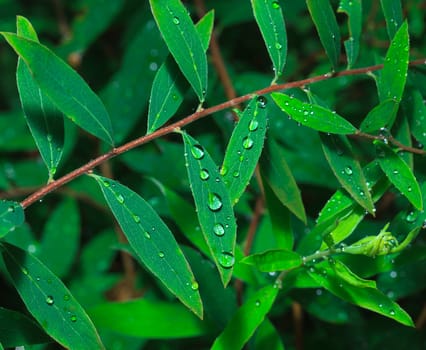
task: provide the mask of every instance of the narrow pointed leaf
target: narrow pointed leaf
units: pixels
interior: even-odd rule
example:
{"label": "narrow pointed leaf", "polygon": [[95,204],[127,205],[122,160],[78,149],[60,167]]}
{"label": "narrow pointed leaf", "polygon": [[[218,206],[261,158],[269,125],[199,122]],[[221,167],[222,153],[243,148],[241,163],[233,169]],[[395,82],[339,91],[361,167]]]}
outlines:
{"label": "narrow pointed leaf", "polygon": [[[148,117],[148,133],[153,132],[169,120],[175,114],[182,102],[185,94],[189,86],[175,62],[172,56],[168,56],[157,72],[152,85]],[[200,37],[204,51],[208,48],[213,26],[214,16],[214,12],[210,10],[196,25],[196,29]]]}
{"label": "narrow pointed leaf", "polygon": [[14,285],[27,308],[34,317],[43,327],[44,331],[56,341],[66,348],[73,349],[104,349],[104,348],[94,326],[84,310],[61,281],[44,265],[40,261],[23,250],[7,243],[1,243],[0,249],[8,271]]}
{"label": "narrow pointed leaf", "polygon": [[404,111],[408,118],[410,126],[410,130],[418,142],[425,146],[426,142],[426,106],[423,101],[423,97],[419,90],[415,89],[410,89],[407,94],[402,101],[402,106]]}
{"label": "narrow pointed leaf", "polygon": [[251,0],[254,16],[266,45],[270,57],[272,61],[275,75],[275,80],[281,76],[286,61],[287,51],[287,35],[283,15],[279,1],[261,0]]}
{"label": "narrow pointed leaf", "polygon": [[382,143],[376,142],[376,151],[378,155],[378,159],[380,166],[392,184],[411,202],[413,206],[419,210],[423,210],[423,202],[420,187],[412,171],[404,161],[390,148]]}
{"label": "narrow pointed leaf", "polygon": [[185,157],[187,164],[188,177],[190,182],[199,220],[203,234],[219,272],[224,285],[228,284],[232,276],[233,268],[235,261],[236,224],[229,193],[222,179],[212,158],[196,140],[187,134],[182,133],[185,147]]}
{"label": "narrow pointed leaf", "polygon": [[265,272],[272,272],[286,270],[293,268],[298,267],[302,265],[302,257],[298,253],[288,250],[280,249],[282,250],[271,250],[256,254],[251,255],[244,258],[240,261],[242,263],[252,265],[260,271]]}
{"label": "narrow pointed leaf", "polygon": [[148,203],[137,194],[125,186],[113,180],[99,176],[93,175],[99,185],[108,204],[134,251],[146,267],[152,273],[174,294],[189,308],[198,316],[202,318],[202,305],[198,289],[198,285],[188,263],[170,230]]}
{"label": "narrow pointed leaf", "polygon": [[258,327],[254,341],[254,349],[282,350],[285,350],[281,338],[281,336],[278,331],[269,319],[265,318],[261,325]]}
{"label": "narrow pointed leaf", "polygon": [[267,101],[264,96],[260,96],[251,100],[251,101],[242,114],[232,134],[226,150],[221,172],[224,181],[228,189],[232,204],[237,203],[248,184],[252,176],[259,159],[263,147],[267,126]]}
{"label": "narrow pointed leaf", "polygon": [[24,211],[21,205],[17,202],[1,200],[0,203],[0,238],[4,236],[14,229],[16,226],[20,226],[24,221]]}
{"label": "narrow pointed leaf", "polygon": [[333,294],[344,300],[359,306],[390,318],[408,326],[413,326],[413,322],[409,315],[397,304],[377,289],[372,287],[368,283],[364,285],[360,283],[354,283],[354,274],[349,275],[341,268],[338,272],[332,268],[323,266],[319,269],[311,266],[307,271],[310,276],[318,283]]}
{"label": "narrow pointed leaf", "polygon": [[353,153],[351,144],[349,142],[344,136],[338,135],[326,135],[322,134],[320,135],[325,156],[339,182],[359,204],[372,214],[374,213],[374,204],[371,197],[361,165]]}
{"label": "narrow pointed leaf", "polygon": [[[20,56],[19,56],[17,70],[17,85],[22,106],[26,120],[32,135],[41,155],[48,169],[49,179],[53,179],[55,173],[62,156],[64,143],[64,128],[63,115],[50,100],[48,96],[40,89],[37,83],[32,76],[31,72]],[[17,34],[22,37],[38,42],[38,38],[36,33],[30,22],[25,17],[17,16]]]}
{"label": "narrow pointed leaf", "polygon": [[345,49],[347,57],[348,69],[352,67],[355,63],[359,53],[361,31],[362,27],[362,0],[341,0],[339,5],[338,12],[343,12],[347,14],[348,18],[348,24],[350,36],[349,39],[344,42]]}
{"label": "narrow pointed leaf", "polygon": [[367,115],[363,121],[360,126],[360,130],[364,132],[370,132],[377,131],[383,128],[390,129],[395,119],[398,109],[399,104],[396,100],[392,99],[386,99],[373,108]]}
{"label": "narrow pointed leaf", "polygon": [[259,290],[246,300],[242,306],[238,310],[225,329],[215,341],[211,349],[212,350],[242,349],[245,344],[252,336],[261,323],[262,323],[273,304],[280,289],[273,285],[269,285]]}
{"label": "narrow pointed leaf", "polygon": [[201,40],[189,15],[183,4],[178,0],[150,0],[151,8],[153,14],[161,33],[169,49],[181,71],[191,85],[198,97],[200,102],[204,102],[207,89],[207,58]]}
{"label": "narrow pointed leaf", "polygon": [[272,97],[278,107],[290,116],[294,120],[301,124],[316,130],[329,133],[342,134],[352,134],[356,132],[356,128],[345,119],[334,112],[321,106],[303,102],[293,97],[280,93],[271,93]]}
{"label": "narrow pointed leaf", "polygon": [[401,0],[380,0],[380,1],[386,22],[387,29],[388,33],[390,39],[393,39],[395,34],[403,23],[403,16],[402,11]]}
{"label": "narrow pointed leaf", "polygon": [[269,185],[282,204],[288,208],[291,212],[304,222],[306,222],[306,215],[300,191],[294,178],[290,168],[285,160],[285,156],[280,147],[273,139],[269,139],[264,153],[261,159],[260,168],[262,175],[266,180]]}
{"label": "narrow pointed leaf", "polygon": [[1,32],[3,36],[25,63],[42,91],[47,95],[57,108],[75,123],[88,132],[94,135],[108,143],[113,145],[111,123],[107,111],[98,96],[94,93],[83,79],[69,66],[46,47],[35,41],[29,40],[11,33]]}
{"label": "narrow pointed leaf", "polygon": [[402,97],[406,81],[409,58],[409,41],[408,26],[407,22],[404,22],[395,35],[387,52],[383,68],[381,71],[378,86],[380,102],[390,98],[400,102]]}
{"label": "narrow pointed leaf", "polygon": [[306,0],[308,8],[318,33],[322,44],[332,64],[334,70],[337,68],[340,54],[340,32],[334,12],[329,0]]}

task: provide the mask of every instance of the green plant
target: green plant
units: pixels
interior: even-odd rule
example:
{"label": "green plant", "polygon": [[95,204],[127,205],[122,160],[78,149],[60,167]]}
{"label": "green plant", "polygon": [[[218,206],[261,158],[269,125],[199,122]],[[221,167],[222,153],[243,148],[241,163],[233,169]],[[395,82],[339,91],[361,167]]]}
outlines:
{"label": "green plant", "polygon": [[[210,348],[215,349],[276,349],[320,346],[330,348],[394,348],[424,346],[426,337],[411,326],[423,327],[426,247],[420,230],[426,227],[424,145],[426,140],[424,4],[420,0],[398,1],[254,0],[205,1],[153,0],[146,2],[85,0],[74,6],[57,1],[57,18],[35,3],[27,11],[42,40],[28,19],[18,15],[15,30],[9,19],[25,8],[6,0],[2,36],[18,55],[16,74],[19,99],[11,81],[15,63],[11,50],[2,49],[1,56],[5,63],[0,138],[1,159],[0,246],[3,297],[0,309],[0,347],[51,348],[59,345],[72,349]],[[63,33],[61,44],[44,44],[55,38],[54,22],[58,20]],[[301,309],[309,316],[308,323],[302,324]],[[382,337],[383,329],[393,329],[393,335]],[[79,69],[78,74],[62,57]],[[404,309],[395,301],[402,298]],[[91,81],[91,89],[81,76]],[[67,12],[73,23],[68,27]]]}

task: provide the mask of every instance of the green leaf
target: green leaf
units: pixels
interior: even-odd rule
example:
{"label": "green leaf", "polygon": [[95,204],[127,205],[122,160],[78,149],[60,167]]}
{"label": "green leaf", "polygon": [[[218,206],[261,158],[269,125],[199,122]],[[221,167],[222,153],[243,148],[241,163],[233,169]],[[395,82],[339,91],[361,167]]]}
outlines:
{"label": "green leaf", "polygon": [[348,140],[344,136],[336,135],[326,135],[322,134],[320,135],[325,156],[336,177],[341,184],[357,202],[369,212],[374,215],[374,204],[369,191],[363,171],[359,162],[356,158],[353,152],[352,147]]}
{"label": "green leaf", "polygon": [[180,304],[149,300],[146,298],[124,302],[106,303],[97,305],[89,310],[90,315],[98,329],[107,330],[120,334],[133,337],[140,337],[156,339],[185,338],[201,336],[210,333],[212,327],[207,322],[203,322],[196,317]]}
{"label": "green leaf", "polygon": [[251,255],[246,257],[240,261],[242,263],[255,266],[259,271],[264,272],[271,272],[287,270],[297,267],[302,266],[302,257],[298,253],[288,250],[280,249],[278,250],[272,250],[266,251],[262,253],[256,254]]}
{"label": "green leaf", "polygon": [[152,273],[174,294],[189,308],[198,316],[202,318],[202,304],[198,289],[198,284],[195,279],[189,265],[175,239],[169,229],[149,204],[137,194],[122,184],[104,177],[92,175],[98,183],[109,206],[128,240],[130,245],[146,267]]}
{"label": "green leaf", "polygon": [[244,345],[251,337],[262,322],[272,306],[280,289],[273,285],[269,285],[259,290],[247,299],[244,303],[238,310],[223,332],[217,337],[211,349],[212,350],[242,349]]}
{"label": "green leaf", "polygon": [[343,134],[352,134],[356,132],[356,128],[350,123],[342,117],[328,109],[320,106],[303,102],[291,96],[286,95],[282,93],[271,93],[272,97],[278,107],[290,116],[294,120],[301,124],[316,130],[328,133]]}
{"label": "green leaf", "polygon": [[338,12],[341,13],[346,13],[348,17],[349,39],[344,42],[345,49],[347,57],[348,65],[349,70],[355,63],[357,59],[359,52],[360,41],[362,25],[362,1],[341,0],[339,5]]}
{"label": "green leaf", "polygon": [[426,142],[426,106],[423,101],[423,97],[418,89],[409,89],[406,95],[402,101],[402,106],[405,113],[409,121],[410,126],[410,130],[418,142],[425,146]]}
{"label": "green leaf", "polygon": [[329,0],[306,0],[308,8],[317,30],[322,44],[332,64],[334,71],[337,68],[340,54],[340,32],[334,12],[330,4]]}
{"label": "green leaf", "polygon": [[8,348],[18,347],[24,345],[37,344],[51,342],[51,338],[47,336],[45,332],[31,319],[24,315],[18,312],[0,307],[0,337],[2,345]]}
{"label": "green leaf", "polygon": [[370,111],[362,122],[360,126],[360,130],[364,132],[370,132],[377,131],[381,129],[388,129],[392,126],[396,116],[398,109],[399,105],[397,101],[393,99],[387,99],[381,102]]}
{"label": "green leaf", "polygon": [[200,102],[204,102],[207,89],[207,61],[205,52],[201,40],[189,15],[183,4],[178,0],[150,0],[151,8],[153,14],[161,33],[170,51],[183,74],[191,85],[198,97]]}
{"label": "green leaf", "polygon": [[408,166],[391,148],[380,142],[375,142],[378,159],[381,168],[391,182],[413,205],[413,206],[419,210],[423,210],[423,202],[419,184],[416,179],[412,171]]}
{"label": "green leaf", "polygon": [[306,215],[300,191],[289,167],[285,160],[285,156],[282,151],[279,145],[272,139],[268,139],[267,146],[262,156],[260,169],[263,176],[275,194],[284,206],[285,206],[302,221],[306,223]]}
{"label": "green leaf", "polygon": [[[39,151],[48,169],[49,176],[49,180],[52,180],[62,156],[64,143],[64,127],[63,116],[46,94],[41,91],[31,72],[24,62],[19,56],[17,70],[17,84],[20,98],[26,121]],[[17,16],[17,34],[22,37],[38,42],[38,38],[36,33],[30,22],[25,17]]]}
{"label": "green leaf", "polygon": [[22,225],[25,219],[24,216],[24,211],[21,205],[17,202],[1,200],[0,203],[0,238],[6,235],[11,231],[13,231],[16,226]]}
{"label": "green leaf", "polygon": [[197,141],[186,133],[182,133],[185,146],[185,157],[187,164],[188,177],[190,182],[199,220],[206,242],[210,249],[212,256],[219,271],[223,283],[226,287],[232,276],[233,267],[235,262],[235,255],[236,225],[231,200],[227,189],[217,169],[216,165],[211,157]]}
{"label": "green leaf", "polygon": [[256,332],[253,349],[257,349],[280,350],[285,350],[279,333],[275,327],[270,320],[267,317],[258,328]]}
{"label": "green leaf", "polygon": [[285,25],[281,7],[278,0],[271,1],[269,0],[251,0],[253,11],[256,21],[266,45],[270,57],[272,61],[275,77],[274,81],[278,79],[281,75],[286,61],[287,51],[287,37]]}
{"label": "green leaf", "polygon": [[311,265],[307,270],[309,275],[318,283],[333,294],[344,300],[395,320],[407,326],[414,326],[410,316],[397,304],[375,288],[375,282],[367,282],[357,277],[347,269],[341,267],[337,270],[331,267],[323,266],[319,269]]}
{"label": "green leaf", "polygon": [[111,123],[107,111],[98,96],[94,93],[83,79],[70,67],[46,47],[37,42],[20,37],[12,33],[8,33],[2,32],[1,34],[24,61],[41,90],[47,95],[57,108],[75,123],[85,130],[112,145],[113,144]]}
{"label": "green leaf", "polygon": [[400,102],[402,97],[406,81],[409,58],[409,42],[408,25],[406,21],[403,24],[395,35],[387,52],[383,68],[381,71],[378,83],[379,96],[381,102],[390,98]]}
{"label": "green leaf", "polygon": [[11,278],[14,285],[26,306],[30,312],[43,327],[44,331],[48,334],[56,341],[66,348],[75,349],[104,349],[100,339],[91,321],[84,310],[70,292],[58,278],[44,265],[40,261],[23,250],[7,243],[2,243],[0,247],[2,255]]}
{"label": "green leaf", "polygon": [[401,0],[380,0],[380,1],[385,18],[387,27],[388,34],[390,39],[393,39],[395,34],[403,23],[403,16],[402,11]]}
{"label": "green leaf", "polygon": [[[181,72],[175,62],[172,56],[168,56],[159,69],[152,84],[150,102],[148,116],[148,133],[151,133],[168,121],[175,114],[182,102],[185,94],[189,86],[183,77]],[[196,29],[200,37],[204,51],[208,48],[214,21],[214,12],[210,10],[196,25]]]}
{"label": "green leaf", "polygon": [[243,193],[252,176],[259,159],[263,147],[267,126],[267,101],[264,96],[260,96],[251,100],[251,101],[242,114],[232,134],[226,150],[222,167],[220,172],[228,189],[232,204],[236,204]]}

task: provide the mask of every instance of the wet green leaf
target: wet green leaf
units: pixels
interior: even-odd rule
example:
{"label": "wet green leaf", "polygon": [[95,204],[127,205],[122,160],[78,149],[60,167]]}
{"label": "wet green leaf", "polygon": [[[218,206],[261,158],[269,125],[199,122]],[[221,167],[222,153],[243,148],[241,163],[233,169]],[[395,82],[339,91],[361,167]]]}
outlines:
{"label": "wet green leaf", "polygon": [[374,215],[374,204],[369,191],[363,171],[359,162],[356,158],[353,152],[352,147],[348,140],[344,136],[336,135],[326,135],[322,134],[320,135],[325,156],[331,167],[336,177],[342,185],[357,202],[368,211]]}
{"label": "wet green leaf", "polygon": [[272,93],[272,98],[278,106],[281,109],[297,122],[301,124],[316,130],[328,133],[343,134],[352,134],[356,132],[356,128],[350,123],[342,117],[330,110],[320,106],[303,102],[293,97],[280,93]]}
{"label": "wet green leaf", "polygon": [[286,270],[294,268],[302,265],[302,257],[298,253],[288,250],[281,249],[279,250],[272,250],[266,251],[262,253],[250,255],[241,260],[241,263],[252,265],[260,271],[265,272],[272,272]]}
{"label": "wet green leaf", "polygon": [[256,21],[266,45],[268,52],[273,64],[273,68],[276,80],[281,76],[286,61],[287,51],[287,35],[283,16],[280,4],[278,0],[251,0],[253,11]]}
{"label": "wet green leaf", "polygon": [[85,130],[110,144],[113,144],[111,123],[107,112],[99,97],[95,94],[81,77],[63,61],[50,50],[46,47],[34,41],[23,38],[11,33],[2,32],[1,34],[24,61],[41,90],[47,95],[57,108],[75,123]]}
{"label": "wet green leaf", "polygon": [[395,34],[403,23],[403,16],[402,11],[401,0],[380,0],[381,6],[385,17],[387,28],[388,34],[390,39],[393,39]]}
{"label": "wet green leaf", "polygon": [[[57,108],[49,98],[39,87],[32,75],[30,70],[21,57],[19,56],[17,70],[17,85],[22,106],[27,123],[39,151],[48,169],[49,179],[53,179],[62,156],[64,143],[64,128],[63,115]],[[24,38],[38,42],[38,38],[36,33],[30,22],[25,17],[17,16],[17,34]]]}
{"label": "wet green leaf", "polygon": [[269,285],[259,290],[248,298],[244,303],[237,311],[222,333],[217,337],[211,349],[214,350],[242,349],[245,344],[251,337],[262,322],[272,306],[279,291],[277,287],[273,285]]}
{"label": "wet green leaf", "polygon": [[253,349],[257,349],[280,350],[284,350],[284,346],[278,331],[269,319],[265,317],[265,319],[262,323],[258,328],[256,332]]}
{"label": "wet green leaf", "polygon": [[[182,102],[185,94],[189,86],[175,62],[172,56],[168,56],[159,69],[152,84],[150,102],[148,116],[148,133],[153,132],[169,120],[178,109]],[[208,48],[214,21],[214,12],[210,10],[196,25],[196,29],[200,37],[204,51]]]}
{"label": "wet green leaf", "polygon": [[17,202],[1,200],[0,203],[0,237],[3,237],[11,231],[13,231],[16,226],[20,226],[24,221],[24,211],[21,205]]}
{"label": "wet green leaf", "polygon": [[381,129],[389,129],[392,125],[395,119],[398,109],[399,105],[397,101],[393,99],[386,99],[373,108],[367,115],[363,121],[360,126],[360,130],[364,132],[370,132],[377,131]]}
{"label": "wet green leaf", "polygon": [[329,0],[306,0],[308,8],[322,43],[334,69],[336,69],[338,65],[340,54],[340,32],[334,12]]}
{"label": "wet green leaf", "polygon": [[352,67],[355,63],[358,57],[359,52],[361,32],[362,26],[362,0],[341,0],[339,5],[338,12],[342,13],[346,13],[348,17],[348,24],[350,36],[344,43],[348,64],[348,69]]}
{"label": "wet green leaf", "polygon": [[267,126],[267,99],[263,96],[258,96],[251,100],[251,101],[242,114],[233,132],[227,147],[222,167],[220,172],[223,177],[223,180],[229,191],[232,204],[236,204],[243,193],[252,176],[259,159],[263,147]]}
{"label": "wet green leaf", "polygon": [[378,156],[378,160],[381,168],[391,182],[418,210],[422,210],[423,206],[422,196],[419,185],[412,171],[404,161],[390,148],[386,145],[380,142],[376,142],[376,151]]}
{"label": "wet green leaf", "polygon": [[66,348],[75,349],[105,349],[91,321],[84,310],[61,281],[44,265],[37,259],[19,248],[6,243],[2,243],[0,249],[8,271],[14,285],[26,306],[30,312],[43,328],[45,332],[49,335],[56,341]]}
{"label": "wet green leaf", "polygon": [[167,45],[176,62],[183,74],[191,85],[201,102],[205,100],[207,88],[207,61],[205,52],[201,40],[189,15],[183,4],[178,0],[150,0],[151,9],[158,26]]}
{"label": "wet green leaf", "polygon": [[410,130],[418,142],[420,142],[423,146],[426,145],[426,106],[423,101],[423,97],[418,89],[408,89],[407,94],[402,101],[402,106],[405,113],[409,121],[410,126]]}
{"label": "wet green leaf", "polygon": [[217,166],[207,152],[197,141],[187,134],[182,134],[185,146],[185,156],[188,174],[200,224],[206,241],[222,279],[224,285],[228,284],[232,276],[232,272],[235,261],[236,224],[229,193],[217,169]]}
{"label": "wet green leaf", "polygon": [[198,283],[196,282],[190,267],[170,230],[147,202],[136,193],[125,186],[113,180],[93,174],[93,178],[97,181],[108,204],[128,240],[130,245],[146,267],[180,300],[198,316],[202,318],[202,305],[198,289]]}

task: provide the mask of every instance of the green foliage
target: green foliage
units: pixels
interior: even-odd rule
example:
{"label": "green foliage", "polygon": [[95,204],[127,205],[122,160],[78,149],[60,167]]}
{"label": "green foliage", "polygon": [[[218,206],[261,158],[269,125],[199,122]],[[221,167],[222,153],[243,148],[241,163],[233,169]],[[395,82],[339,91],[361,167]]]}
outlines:
{"label": "green foliage", "polygon": [[0,348],[57,349],[269,349],[330,348],[425,348],[423,295],[426,287],[425,200],[426,87],[424,6],[421,1],[274,0],[184,1],[179,0],[121,1],[83,0],[75,2],[56,1],[54,6],[4,0],[0,5],[2,79],[0,83],[0,263],[2,296],[0,308]]}

